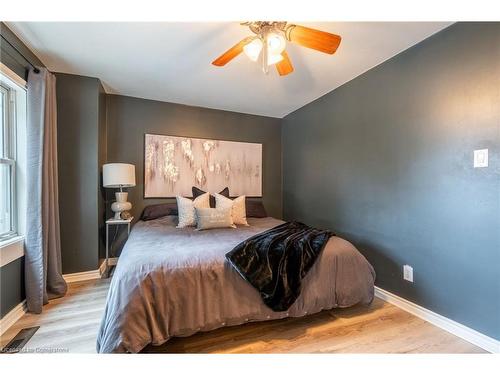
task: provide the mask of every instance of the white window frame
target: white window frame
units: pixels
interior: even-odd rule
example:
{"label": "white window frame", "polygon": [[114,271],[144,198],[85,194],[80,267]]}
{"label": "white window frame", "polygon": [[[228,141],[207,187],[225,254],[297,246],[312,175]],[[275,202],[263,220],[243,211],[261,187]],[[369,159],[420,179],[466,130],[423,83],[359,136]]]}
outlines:
{"label": "white window frame", "polygon": [[[9,101],[10,128],[6,132],[10,140],[9,144],[10,148],[6,158],[0,158],[2,163],[12,165],[13,169],[11,183],[13,202],[12,201],[11,230],[8,236],[2,236],[0,239],[0,267],[24,255],[25,212],[27,203],[26,190],[26,146],[25,142],[27,113],[26,114],[27,96],[27,90],[26,81],[0,62],[0,82],[1,86],[9,88],[9,96],[12,96]],[[16,102],[20,106],[15,106]]]}
{"label": "white window frame", "polygon": [[2,153],[6,157],[0,157],[0,164],[8,165],[10,168],[10,193],[11,197],[10,208],[11,216],[10,221],[10,231],[5,233],[0,233],[0,242],[9,240],[17,236],[17,203],[16,164],[16,122],[15,93],[12,88],[0,81],[0,91],[4,92],[6,99],[6,105],[3,112],[5,124],[8,126],[4,130],[3,138],[4,142],[4,149]]}

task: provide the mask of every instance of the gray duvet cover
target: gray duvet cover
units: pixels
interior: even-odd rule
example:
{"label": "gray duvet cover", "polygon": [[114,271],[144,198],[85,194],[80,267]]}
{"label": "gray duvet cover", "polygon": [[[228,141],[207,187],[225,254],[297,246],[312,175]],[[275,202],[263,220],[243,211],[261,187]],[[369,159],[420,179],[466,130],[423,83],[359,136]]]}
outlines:
{"label": "gray duvet cover", "polygon": [[111,282],[106,305],[97,340],[97,351],[102,353],[113,352],[140,352],[147,344],[160,345],[175,336],[185,336],[226,326],[242,324],[246,322],[302,316],[337,307],[347,307],[360,303],[370,303],[373,299],[375,274],[373,268],[352,244],[338,237],[332,237],[303,281],[301,294],[287,312],[274,312],[263,303],[258,292],[233,269],[225,259],[225,254],[245,239],[278,225],[284,222],[273,218],[248,219],[250,226],[233,229],[216,229],[196,232],[193,228],[175,229],[176,217],[169,216],[164,218],[145,222],[140,221],[134,227],[120,257]]}

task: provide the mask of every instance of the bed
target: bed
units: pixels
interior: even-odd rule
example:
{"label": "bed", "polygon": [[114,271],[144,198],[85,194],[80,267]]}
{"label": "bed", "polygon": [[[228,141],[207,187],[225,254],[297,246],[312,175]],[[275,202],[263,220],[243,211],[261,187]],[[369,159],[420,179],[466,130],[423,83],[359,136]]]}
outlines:
{"label": "bed", "polygon": [[204,231],[197,231],[192,228],[176,229],[176,216],[167,216],[156,220],[138,222],[134,227],[120,257],[111,282],[104,314],[97,338],[97,351],[101,353],[120,352],[139,352],[148,345],[161,345],[173,337],[189,336],[201,331],[210,331],[221,327],[243,324],[247,322],[305,316],[327,309],[352,306],[359,303],[368,304],[373,300],[375,272],[368,262],[351,243],[336,236],[331,238],[304,279],[300,296],[287,311],[275,312],[263,303],[258,292],[234,270],[225,258],[225,254],[247,238],[284,223],[271,217],[248,219],[250,226],[233,229],[215,229]]}

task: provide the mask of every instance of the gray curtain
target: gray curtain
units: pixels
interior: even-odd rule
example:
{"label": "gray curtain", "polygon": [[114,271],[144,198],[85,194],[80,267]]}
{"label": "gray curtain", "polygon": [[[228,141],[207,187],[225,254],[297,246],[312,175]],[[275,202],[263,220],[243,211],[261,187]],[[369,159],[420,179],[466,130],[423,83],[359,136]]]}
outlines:
{"label": "gray curtain", "polygon": [[27,124],[27,193],[28,201],[27,208],[25,266],[25,283],[27,307],[30,312],[41,313],[43,305],[47,303],[49,299],[63,296],[66,292],[67,286],[62,276],[58,196],[57,125],[56,90],[56,77],[44,68],[40,68],[37,74],[31,69],[28,76],[28,84],[27,105],[28,109]]}

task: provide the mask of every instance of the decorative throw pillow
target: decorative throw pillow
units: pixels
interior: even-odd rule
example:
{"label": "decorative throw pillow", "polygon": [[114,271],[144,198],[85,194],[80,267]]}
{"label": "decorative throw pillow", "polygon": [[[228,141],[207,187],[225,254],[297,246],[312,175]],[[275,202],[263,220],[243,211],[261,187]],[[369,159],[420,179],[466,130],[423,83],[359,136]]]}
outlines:
{"label": "decorative throw pillow", "polygon": [[196,225],[195,208],[209,208],[209,195],[210,194],[206,193],[199,196],[193,200],[180,196],[175,197],[177,201],[178,215],[178,223],[177,228],[183,228]]}
{"label": "decorative throw pillow", "polygon": [[246,204],[245,206],[246,198],[244,195],[238,197],[234,199],[227,198],[220,194],[215,194],[216,208],[225,209],[230,209],[234,224],[249,226],[246,217]]}
{"label": "decorative throw pillow", "polygon": [[152,205],[145,207],[141,215],[141,220],[146,221],[155,219],[166,216],[173,215],[177,216],[178,214],[177,204],[174,202],[170,202],[172,203],[167,203]]}
{"label": "decorative throw pillow", "polygon": [[233,222],[230,208],[223,209],[217,208],[196,208],[195,210],[197,226],[196,230],[202,230],[218,228],[236,228]]}
{"label": "decorative throw pillow", "polygon": [[251,200],[247,198],[246,203],[246,217],[249,218],[249,217],[256,218],[263,218],[268,217],[267,213],[263,205],[262,201]]}
{"label": "decorative throw pillow", "polygon": [[[193,198],[195,198],[205,193],[207,193],[206,192],[194,186],[192,188],[192,192]],[[229,191],[228,186],[218,193],[224,196],[229,198]],[[210,207],[215,208],[216,206],[216,204],[215,199],[213,195],[210,195]]]}

